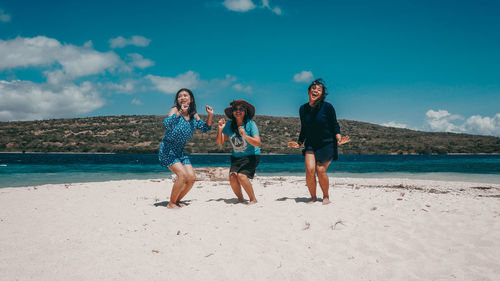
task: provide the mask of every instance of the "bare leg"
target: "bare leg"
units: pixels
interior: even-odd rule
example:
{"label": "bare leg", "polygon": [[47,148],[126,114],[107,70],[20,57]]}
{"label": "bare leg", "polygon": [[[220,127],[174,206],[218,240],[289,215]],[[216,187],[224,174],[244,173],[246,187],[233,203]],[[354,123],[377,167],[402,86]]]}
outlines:
{"label": "bare leg", "polygon": [[242,185],[249,197],[250,201],[249,205],[250,204],[254,204],[257,203],[257,199],[256,199],[252,185],[250,181],[246,175],[239,173],[238,172],[237,177],[238,179],[240,184]]}
{"label": "bare leg", "polygon": [[180,207],[176,205],[180,194],[185,185],[186,181],[186,177],[184,168],[182,164],[178,162],[168,167],[170,168],[169,169],[177,175],[177,179],[173,185],[172,189],[169,203],[166,208],[176,209]]}
{"label": "bare leg", "polygon": [[244,198],[242,193],[241,186],[238,180],[237,174],[235,173],[230,173],[229,178],[230,184],[233,191],[237,197],[239,202],[242,203],[244,202]]}
{"label": "bare leg", "polygon": [[192,165],[184,165],[183,167],[185,172],[186,178],[186,183],[178,197],[176,203],[177,204],[182,207],[182,206],[186,206],[184,204],[180,203],[180,200],[190,191],[194,184],[195,180],[195,173],[193,168]]}
{"label": "bare leg", "polygon": [[328,176],[326,172],[328,167],[331,162],[332,161],[328,162],[322,163],[317,163],[317,165],[316,169],[319,183],[323,193],[323,203],[321,204],[325,205],[331,203],[330,199],[329,198],[329,180]]}
{"label": "bare leg", "polygon": [[306,179],[306,183],[311,196],[311,199],[310,203],[314,202],[317,200],[316,193],[316,179],[315,175],[316,171],[316,161],[314,153],[311,151],[306,151],[305,156]]}

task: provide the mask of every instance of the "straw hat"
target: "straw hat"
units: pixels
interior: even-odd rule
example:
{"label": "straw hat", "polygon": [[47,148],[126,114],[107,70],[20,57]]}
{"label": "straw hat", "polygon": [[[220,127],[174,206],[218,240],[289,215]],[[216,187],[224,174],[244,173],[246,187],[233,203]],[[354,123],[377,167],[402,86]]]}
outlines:
{"label": "straw hat", "polygon": [[246,108],[246,113],[249,120],[253,118],[255,114],[255,110],[254,106],[247,102],[243,100],[234,100],[230,103],[230,107],[227,107],[224,111],[227,117],[231,119],[233,117],[232,112],[233,114],[233,108],[238,107],[236,106],[241,106]]}

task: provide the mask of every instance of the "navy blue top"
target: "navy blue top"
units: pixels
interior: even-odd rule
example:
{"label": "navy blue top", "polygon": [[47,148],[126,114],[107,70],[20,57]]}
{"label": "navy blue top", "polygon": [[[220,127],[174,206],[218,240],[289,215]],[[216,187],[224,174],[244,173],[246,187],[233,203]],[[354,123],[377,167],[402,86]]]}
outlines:
{"label": "navy blue top", "polygon": [[305,143],[306,147],[310,146],[315,150],[321,148],[327,144],[334,143],[335,149],[337,146],[337,141],[335,135],[340,133],[340,127],[337,120],[334,106],[324,100],[318,108],[313,109],[307,102],[300,107],[299,114],[300,112],[301,128],[298,143]]}

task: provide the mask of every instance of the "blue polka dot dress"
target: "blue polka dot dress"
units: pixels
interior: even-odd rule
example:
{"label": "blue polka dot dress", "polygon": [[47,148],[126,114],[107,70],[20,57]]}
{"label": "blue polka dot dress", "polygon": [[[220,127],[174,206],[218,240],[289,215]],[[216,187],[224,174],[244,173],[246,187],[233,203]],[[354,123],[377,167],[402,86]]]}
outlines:
{"label": "blue polka dot dress", "polygon": [[202,120],[197,120],[194,117],[187,121],[182,115],[178,117],[176,113],[164,119],[163,123],[166,129],[164,136],[159,149],[159,158],[160,164],[164,167],[168,167],[178,162],[179,162],[183,165],[192,165],[187,155],[184,154],[184,148],[186,143],[190,141],[196,129],[206,133],[210,131],[210,127]]}

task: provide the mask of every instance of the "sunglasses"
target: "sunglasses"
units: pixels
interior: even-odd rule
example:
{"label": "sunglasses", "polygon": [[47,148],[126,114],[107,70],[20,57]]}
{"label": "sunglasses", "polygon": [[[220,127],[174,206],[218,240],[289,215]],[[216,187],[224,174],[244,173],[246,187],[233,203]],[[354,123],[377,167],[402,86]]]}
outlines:
{"label": "sunglasses", "polygon": [[247,110],[243,107],[236,107],[238,108],[233,108],[233,112],[238,111],[243,112]]}

